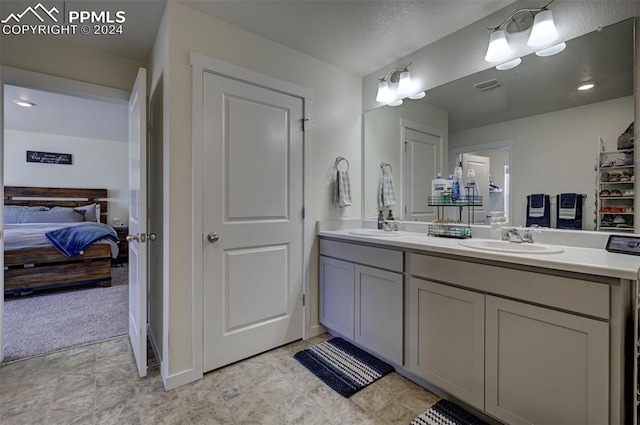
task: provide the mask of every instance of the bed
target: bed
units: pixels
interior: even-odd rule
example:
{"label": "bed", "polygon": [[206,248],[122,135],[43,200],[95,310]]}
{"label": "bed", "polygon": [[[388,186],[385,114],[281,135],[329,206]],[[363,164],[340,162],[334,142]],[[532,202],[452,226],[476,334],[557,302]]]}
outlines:
{"label": "bed", "polygon": [[[20,227],[20,225],[5,224],[4,279],[4,293],[21,293],[41,289],[46,289],[88,284],[98,284],[105,287],[111,286],[111,276],[110,267],[114,252],[113,244],[102,240],[92,244],[83,250],[83,254],[72,257],[65,256],[52,246],[16,247],[13,228]],[[90,210],[95,212],[95,221],[107,224],[107,189],[52,188],[4,186],[4,205],[9,207],[12,211],[24,207],[33,207],[28,210],[36,210],[40,207],[63,210],[73,208],[81,210],[95,204],[100,207]],[[59,227],[64,227],[65,223],[58,223]],[[117,244],[114,255],[117,256]]]}

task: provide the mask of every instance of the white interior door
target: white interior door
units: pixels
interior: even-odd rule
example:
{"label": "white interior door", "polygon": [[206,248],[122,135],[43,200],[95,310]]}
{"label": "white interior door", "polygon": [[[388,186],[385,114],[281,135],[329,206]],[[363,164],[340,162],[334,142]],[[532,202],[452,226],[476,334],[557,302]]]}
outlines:
{"label": "white interior door", "polygon": [[[482,224],[489,223],[490,221],[486,207],[489,197],[490,162],[490,158],[488,157],[469,154],[462,154],[462,161],[463,177],[466,183],[467,179],[467,174],[469,169],[475,169],[476,184],[479,190],[479,194],[483,197],[483,202],[482,206],[474,206],[473,223],[476,224]],[[467,220],[466,210],[463,216],[463,220]]]}
{"label": "white interior door", "polygon": [[303,274],[302,267],[303,207],[303,102],[300,98],[205,72],[203,79],[203,237],[204,243],[203,260],[204,372],[208,371],[287,343],[302,337],[303,321],[302,312]]}
{"label": "white interior door", "polygon": [[424,221],[429,222],[434,221],[437,217],[436,207],[428,206],[428,198],[431,194],[431,181],[436,178],[437,174],[441,169],[441,148],[442,140],[441,136],[406,127],[405,130],[403,180],[402,184],[405,209],[405,221]]}
{"label": "white interior door", "polygon": [[146,129],[146,70],[140,67],[129,102],[129,178],[130,192],[129,225],[129,292],[129,334],[140,377],[147,375],[147,245],[147,152]]}

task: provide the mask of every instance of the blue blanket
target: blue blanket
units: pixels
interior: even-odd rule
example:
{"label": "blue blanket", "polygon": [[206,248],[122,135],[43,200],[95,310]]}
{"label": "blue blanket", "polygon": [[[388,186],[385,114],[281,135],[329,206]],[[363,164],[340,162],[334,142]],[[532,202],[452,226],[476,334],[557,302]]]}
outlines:
{"label": "blue blanket", "polygon": [[45,233],[46,237],[57,250],[67,257],[73,257],[79,254],[84,254],[84,249],[91,244],[101,239],[109,238],[116,242],[118,241],[117,232],[107,225],[96,223],[87,223],[86,225],[63,228]]}

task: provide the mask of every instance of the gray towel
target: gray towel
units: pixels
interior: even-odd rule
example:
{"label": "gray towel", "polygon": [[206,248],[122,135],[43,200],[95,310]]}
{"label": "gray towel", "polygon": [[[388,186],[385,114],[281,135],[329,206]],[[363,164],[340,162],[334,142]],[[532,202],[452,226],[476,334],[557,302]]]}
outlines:
{"label": "gray towel", "polygon": [[334,195],[334,206],[337,208],[343,208],[352,205],[351,198],[351,188],[349,176],[347,171],[337,171]]}
{"label": "gray towel", "polygon": [[385,174],[380,177],[379,181],[378,196],[378,209],[382,209],[396,204],[396,196],[394,184],[392,176],[389,174]]}

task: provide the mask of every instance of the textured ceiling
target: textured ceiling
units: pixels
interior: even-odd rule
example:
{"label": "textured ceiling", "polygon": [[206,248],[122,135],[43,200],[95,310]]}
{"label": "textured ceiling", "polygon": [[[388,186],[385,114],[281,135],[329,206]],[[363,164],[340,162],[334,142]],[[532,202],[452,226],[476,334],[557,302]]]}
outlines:
{"label": "textured ceiling", "polygon": [[507,0],[381,0],[342,1],[326,0],[279,1],[261,0],[179,0],[180,2],[301,52],[359,75],[366,75],[512,3]]}
{"label": "textured ceiling", "polygon": [[[4,124],[7,129],[94,139],[128,142],[128,107],[126,103],[98,101],[9,85],[5,85],[4,96]],[[13,101],[17,99],[27,100],[36,104],[33,108],[26,108],[16,105]]]}

